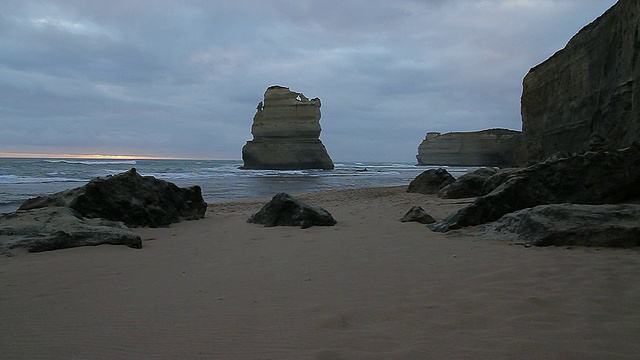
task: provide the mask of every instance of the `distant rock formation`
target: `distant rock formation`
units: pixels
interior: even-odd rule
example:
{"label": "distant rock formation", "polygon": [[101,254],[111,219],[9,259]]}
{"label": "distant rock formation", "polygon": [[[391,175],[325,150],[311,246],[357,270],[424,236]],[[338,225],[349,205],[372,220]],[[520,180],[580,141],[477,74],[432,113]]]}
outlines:
{"label": "distant rock formation", "polygon": [[438,132],[429,132],[423,142],[419,145],[417,159],[419,165],[478,166],[509,167],[515,165],[516,154],[520,145],[521,132],[517,131],[504,129],[490,129],[473,132],[454,132],[442,134]]}
{"label": "distant rock formation", "polygon": [[264,100],[258,104],[252,127],[253,140],[246,143],[242,150],[242,155],[244,163],[243,169],[274,169],[279,170],[302,169],[333,169],[334,165],[319,137],[321,131],[320,122],[320,99],[316,98],[310,100],[301,93],[291,92],[288,87],[272,86],[265,91]]}
{"label": "distant rock formation", "polygon": [[531,69],[524,79],[522,101],[523,154],[517,161],[523,165],[537,162],[557,152],[579,153],[587,150],[624,148],[640,138],[640,2],[636,0],[621,0],[603,15],[577,33],[563,49],[541,64]]}

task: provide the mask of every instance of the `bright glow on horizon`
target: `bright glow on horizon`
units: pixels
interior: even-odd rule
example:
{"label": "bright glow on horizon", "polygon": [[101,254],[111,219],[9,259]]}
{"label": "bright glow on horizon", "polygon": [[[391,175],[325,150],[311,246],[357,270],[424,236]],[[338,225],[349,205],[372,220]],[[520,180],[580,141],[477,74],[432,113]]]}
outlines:
{"label": "bright glow on horizon", "polygon": [[172,159],[181,159],[183,158],[157,156],[135,155],[123,155],[101,154],[62,154],[40,153],[24,153],[4,152],[0,152],[0,158],[47,158],[70,159],[88,159],[131,160]]}

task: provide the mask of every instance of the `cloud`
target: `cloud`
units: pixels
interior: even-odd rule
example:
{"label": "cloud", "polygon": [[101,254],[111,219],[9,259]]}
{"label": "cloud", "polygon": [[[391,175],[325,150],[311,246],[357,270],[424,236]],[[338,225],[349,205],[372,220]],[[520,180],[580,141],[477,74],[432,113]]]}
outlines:
{"label": "cloud", "polygon": [[388,160],[413,161],[418,145],[427,131],[461,131],[495,127],[520,128],[519,103],[522,79],[528,70],[560,49],[578,30],[613,5],[614,0],[470,0],[436,1],[416,0],[380,1],[245,0],[129,1],[28,1],[6,0],[0,6],[0,126],[8,130],[0,132],[0,151],[119,153],[210,158],[239,158],[243,143],[251,138],[250,129],[255,107],[267,87],[277,83],[322,100],[322,139],[335,160]]}

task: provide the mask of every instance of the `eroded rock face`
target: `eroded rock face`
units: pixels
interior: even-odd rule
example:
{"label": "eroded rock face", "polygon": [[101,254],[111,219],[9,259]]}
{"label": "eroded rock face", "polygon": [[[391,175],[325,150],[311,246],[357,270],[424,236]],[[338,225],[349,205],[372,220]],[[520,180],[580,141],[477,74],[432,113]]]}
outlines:
{"label": "eroded rock face", "polygon": [[488,224],[484,230],[489,234],[497,232],[517,233],[519,243],[529,246],[587,246],[610,247],[631,247],[640,246],[640,205],[630,204],[608,205],[551,204],[525,209],[505,215],[495,222]]}
{"label": "eroded rock face", "polygon": [[299,226],[304,229],[313,226],[334,226],[337,222],[328,211],[320,207],[308,204],[292,197],[285,193],[279,193],[274,196],[271,201],[264,205],[260,211],[250,217],[246,222],[250,223],[262,224],[266,227],[281,226]]}
{"label": "eroded rock face", "polygon": [[310,100],[301,93],[291,92],[288,87],[270,86],[264,94],[264,102],[259,102],[252,126],[253,140],[247,142],[243,148],[242,153],[245,169],[333,169],[334,165],[319,137],[321,132],[320,121],[320,99],[316,98]]}
{"label": "eroded rock face", "polygon": [[520,164],[532,164],[560,151],[578,153],[589,150],[606,149],[613,150],[626,147],[640,138],[640,2],[636,0],[621,0],[593,23],[585,27],[569,41],[566,47],[541,64],[531,69],[524,79],[521,109],[524,146]]}
{"label": "eroded rock face", "polygon": [[502,172],[488,178],[483,185],[483,191],[486,195],[477,198],[473,203],[441,221],[430,226],[432,230],[442,232],[482,224],[496,220],[508,213],[541,205],[563,203],[590,204],[606,204],[636,201],[640,198],[640,143],[634,143],[629,148],[613,151],[602,151],[590,152],[565,158],[553,159],[525,168]]}
{"label": "eroded rock face", "polygon": [[516,154],[520,146],[521,133],[517,131],[504,129],[491,129],[475,132],[455,132],[442,134],[437,132],[429,132],[423,142],[419,145],[417,159],[419,165],[478,166],[486,166],[507,167],[515,165]]}

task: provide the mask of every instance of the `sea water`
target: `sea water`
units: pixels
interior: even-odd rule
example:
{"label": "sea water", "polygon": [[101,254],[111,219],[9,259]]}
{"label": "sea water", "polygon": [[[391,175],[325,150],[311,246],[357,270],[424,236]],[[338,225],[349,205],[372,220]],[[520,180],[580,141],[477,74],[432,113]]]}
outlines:
{"label": "sea water", "polygon": [[[202,189],[203,198],[209,203],[227,201],[244,198],[270,197],[279,192],[287,192],[293,194],[323,190],[406,185],[420,173],[432,167],[416,166],[412,163],[394,162],[337,162],[334,170],[243,170],[238,168],[243,164],[240,160],[127,160],[79,159],[44,159],[0,158],[0,213],[15,211],[21,203],[30,198],[81,186],[94,178],[117,174],[135,167],[141,175],[149,175],[164,180],[172,182],[181,187],[199,185]],[[456,177],[471,169],[450,166],[447,170]]]}

